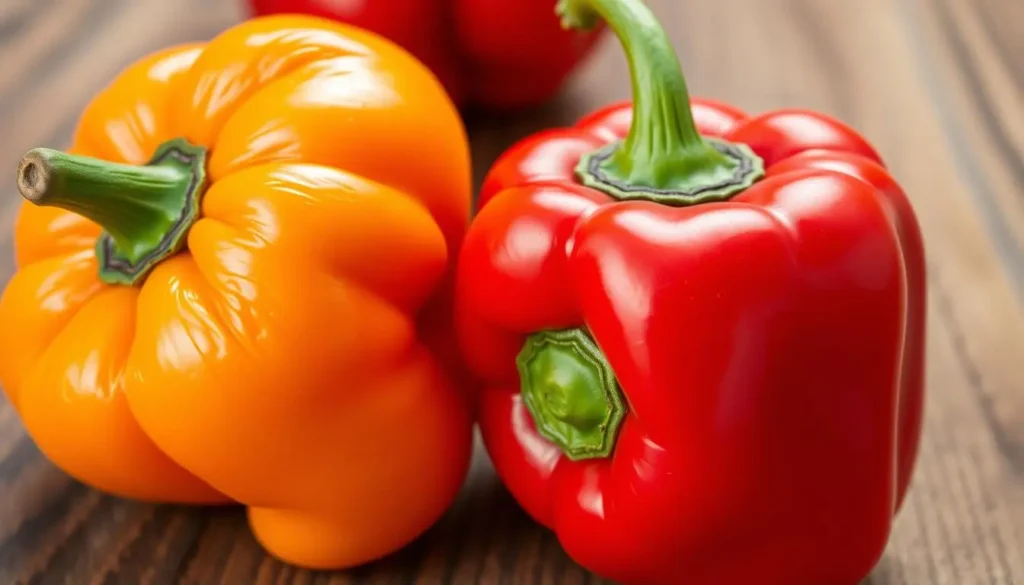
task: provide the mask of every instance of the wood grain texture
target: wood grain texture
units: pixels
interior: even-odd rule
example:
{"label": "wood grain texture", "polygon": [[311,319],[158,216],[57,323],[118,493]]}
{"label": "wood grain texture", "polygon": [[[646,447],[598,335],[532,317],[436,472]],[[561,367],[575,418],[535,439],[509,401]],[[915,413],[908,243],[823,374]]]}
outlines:
{"label": "wood grain texture", "polygon": [[[1024,4],[1018,0],[863,0],[854,3],[811,0],[648,0],[668,28],[687,70],[692,93],[730,101],[750,111],[793,105],[818,109],[845,119],[873,140],[914,202],[926,239],[930,277],[928,397],[925,437],[914,485],[883,560],[869,580],[872,585],[1024,585],[1024,385],[1019,374],[1024,352]],[[9,406],[0,397],[0,584],[362,584],[467,584],[566,585],[603,583],[568,560],[551,534],[533,525],[498,483],[484,453],[478,449],[471,476],[458,503],[430,533],[396,555],[353,572],[323,573],[296,570],[268,558],[254,541],[238,508],[203,510],[141,504],[101,495],[71,480],[40,456]],[[0,182],[0,283],[13,273],[11,223],[18,204],[12,175],[17,160],[31,146],[65,147],[84,103],[133,59],[165,45],[209,38],[241,18],[241,6],[229,0],[3,0],[0,4],[0,168],[11,169],[10,181]],[[504,147],[538,128],[569,123],[592,108],[629,95],[626,63],[615,43],[607,41],[554,103],[533,112],[499,118],[472,112],[468,117],[478,178]]]}

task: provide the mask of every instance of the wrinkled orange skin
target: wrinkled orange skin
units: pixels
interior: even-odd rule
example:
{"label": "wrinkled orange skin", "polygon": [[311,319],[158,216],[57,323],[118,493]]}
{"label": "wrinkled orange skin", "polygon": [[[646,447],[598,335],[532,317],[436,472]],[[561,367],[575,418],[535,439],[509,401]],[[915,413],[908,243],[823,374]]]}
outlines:
{"label": "wrinkled orange skin", "polygon": [[0,379],[32,438],[52,461],[85,483],[122,496],[156,501],[244,503],[257,539],[284,561],[317,568],[341,568],[360,564],[399,549],[433,524],[453,500],[464,478],[471,450],[471,417],[457,384],[449,348],[450,273],[470,212],[470,167],[466,139],[456,111],[431,73],[401,50],[369,32],[307,17],[271,17],[247,21],[207,43],[166,49],[131,66],[87,106],[70,151],[118,162],[144,163],[160,143],[179,136],[209,148],[210,185],[184,251],[158,265],[140,288],[101,284],[93,249],[101,228],[70,212],[24,204],[16,224],[17,271],[0,300]]}

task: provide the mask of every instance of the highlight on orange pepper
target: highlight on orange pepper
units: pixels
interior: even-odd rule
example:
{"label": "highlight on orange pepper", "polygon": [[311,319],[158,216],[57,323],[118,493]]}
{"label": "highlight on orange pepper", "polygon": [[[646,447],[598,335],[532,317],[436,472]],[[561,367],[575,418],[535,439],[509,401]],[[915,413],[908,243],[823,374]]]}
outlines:
{"label": "highlight on orange pepper", "polygon": [[459,386],[450,328],[452,269],[468,221],[471,191],[468,145],[457,111],[431,73],[405,51],[370,32],[313,17],[274,16],[246,21],[208,42],[163,50],[130,66],[88,105],[69,151],[30,150],[18,169],[18,185],[25,199],[15,227],[17,272],[0,297],[0,380],[31,437],[50,460],[81,481],[109,493],[146,500],[192,503],[239,502],[246,505],[253,532],[269,552],[285,561],[313,568],[342,568],[361,564],[401,548],[432,525],[453,501],[467,472],[472,442],[470,411]]}

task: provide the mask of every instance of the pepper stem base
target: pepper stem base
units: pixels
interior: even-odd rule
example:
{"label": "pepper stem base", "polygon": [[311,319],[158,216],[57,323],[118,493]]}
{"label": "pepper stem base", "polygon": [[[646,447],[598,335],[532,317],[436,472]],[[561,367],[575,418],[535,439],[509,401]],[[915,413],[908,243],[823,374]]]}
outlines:
{"label": "pepper stem base", "polygon": [[612,453],[619,428],[624,419],[626,408],[615,375],[601,350],[587,332],[579,328],[554,331],[543,331],[529,336],[517,359],[523,400],[533,419],[538,432],[544,437],[561,448],[567,457],[573,460],[607,457]]}
{"label": "pepper stem base", "polygon": [[663,187],[654,187],[632,176],[625,176],[616,165],[616,157],[623,147],[623,142],[614,142],[582,157],[574,171],[582,184],[601,191],[618,200],[645,200],[673,206],[682,206],[726,200],[748,188],[765,175],[763,161],[746,145],[708,138],[703,141],[717,153],[725,164],[715,165],[713,173],[694,173],[689,161],[680,158],[674,165],[671,159],[665,162],[664,174],[671,178],[673,166],[679,166],[678,181],[658,181]]}
{"label": "pepper stem base", "polygon": [[145,248],[143,254],[138,250],[126,250],[110,231],[105,231],[97,241],[96,250],[100,276],[103,281],[113,284],[136,285],[159,263],[184,248],[189,230],[199,218],[201,209],[201,198],[205,191],[207,180],[205,167],[207,150],[181,139],[175,139],[162,144],[156,151],[146,167],[171,169],[178,180],[168,191],[179,196],[170,198],[171,204],[165,225],[155,232],[159,237]]}
{"label": "pepper stem base", "polygon": [[206,149],[179,138],[162,143],[146,165],[123,164],[46,148],[34,148],[22,158],[17,174],[17,185],[23,197],[34,205],[60,208],[80,215],[98,224],[103,230],[96,244],[100,280],[108,284],[139,285],[155,266],[184,247],[189,230],[199,217],[202,197],[206,187]]}

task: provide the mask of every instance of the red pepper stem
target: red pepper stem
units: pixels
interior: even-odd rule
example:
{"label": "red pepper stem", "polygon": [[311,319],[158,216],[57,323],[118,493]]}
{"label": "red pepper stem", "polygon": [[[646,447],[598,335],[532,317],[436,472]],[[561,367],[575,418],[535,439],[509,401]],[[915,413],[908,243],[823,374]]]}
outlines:
{"label": "red pepper stem", "polygon": [[540,434],[561,448],[567,457],[573,460],[608,457],[613,451],[616,438],[626,410],[615,375],[599,347],[585,330],[577,328],[564,330],[542,331],[529,336],[517,358],[523,402],[534,419],[535,426]]}
{"label": "red pepper stem", "polygon": [[682,205],[725,199],[746,188],[763,175],[763,162],[747,146],[703,138],[698,132],[691,109],[687,85],[678,60],[667,35],[649,8],[640,0],[559,0],[557,10],[565,27],[591,29],[603,18],[620,39],[630,65],[634,110],[629,135],[623,140],[583,157],[576,172],[583,183],[621,199],[647,199],[669,204]]}
{"label": "red pepper stem", "polygon": [[35,205],[57,207],[82,215],[100,225],[104,231],[96,243],[100,279],[109,284],[137,285],[158,263],[184,247],[189,228],[198,219],[200,201],[205,185],[205,149],[180,140],[172,140],[160,146],[147,166],[121,164],[44,148],[31,149],[22,159],[17,176],[18,188],[24,198]]}

